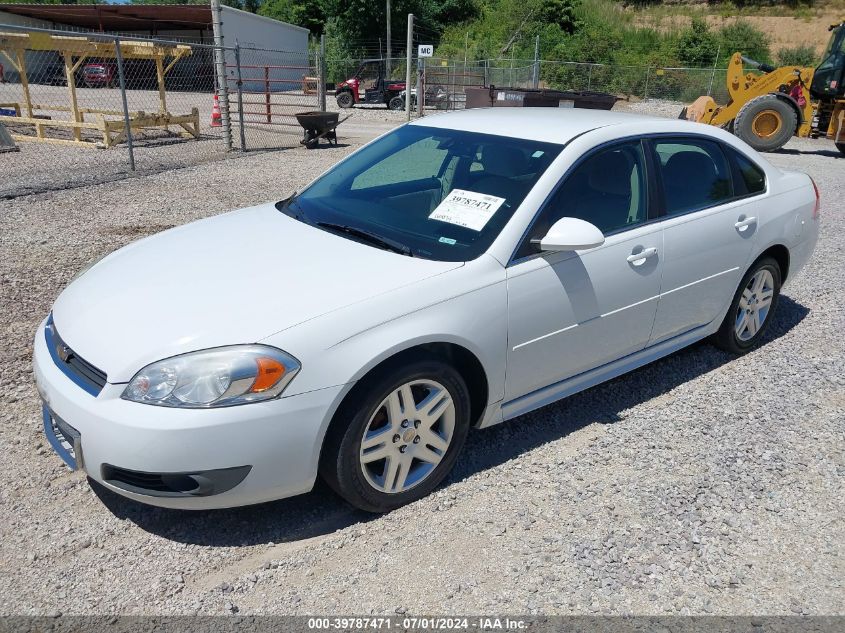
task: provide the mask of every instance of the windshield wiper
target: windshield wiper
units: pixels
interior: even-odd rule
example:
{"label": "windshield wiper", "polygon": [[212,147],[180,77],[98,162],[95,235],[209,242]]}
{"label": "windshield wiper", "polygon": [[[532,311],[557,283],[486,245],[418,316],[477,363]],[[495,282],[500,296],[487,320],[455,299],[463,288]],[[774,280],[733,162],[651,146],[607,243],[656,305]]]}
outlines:
{"label": "windshield wiper", "polygon": [[367,242],[377,247],[404,255],[414,257],[410,247],[398,241],[378,235],[369,231],[351,226],[322,221],[315,223],[317,226],[358,238]]}

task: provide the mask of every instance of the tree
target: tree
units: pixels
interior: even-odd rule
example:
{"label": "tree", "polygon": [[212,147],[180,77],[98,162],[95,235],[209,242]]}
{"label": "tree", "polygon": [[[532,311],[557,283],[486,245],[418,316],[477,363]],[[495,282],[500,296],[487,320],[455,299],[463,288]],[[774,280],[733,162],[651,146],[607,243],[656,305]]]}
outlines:
{"label": "tree", "polygon": [[259,14],[268,17],[307,28],[314,34],[323,34],[327,15],[324,6],[325,2],[317,0],[264,0],[258,10]]}
{"label": "tree", "polygon": [[556,24],[565,34],[572,34],[576,32],[580,26],[581,22],[577,15],[577,10],[581,4],[579,0],[543,0],[540,6],[540,18],[547,23],[552,24]]}
{"label": "tree", "polygon": [[681,33],[677,43],[677,57],[683,64],[693,67],[711,66],[716,59],[719,40],[710,30],[707,24],[703,19],[692,19],[691,25]]}

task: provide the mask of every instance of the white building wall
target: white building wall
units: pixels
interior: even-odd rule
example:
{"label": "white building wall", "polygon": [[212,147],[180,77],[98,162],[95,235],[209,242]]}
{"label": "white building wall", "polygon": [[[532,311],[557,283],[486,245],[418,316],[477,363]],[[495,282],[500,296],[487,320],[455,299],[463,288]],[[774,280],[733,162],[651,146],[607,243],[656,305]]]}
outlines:
{"label": "white building wall", "polygon": [[[308,29],[229,7],[223,5],[221,19],[225,47],[239,44],[242,48],[241,59],[244,89],[248,91],[264,91],[267,85],[263,80],[266,65],[270,83],[270,92],[281,92],[301,89],[303,75],[310,75],[308,48],[309,33]],[[230,79],[230,88],[234,87],[234,55],[227,51],[227,73]],[[272,49],[268,50],[252,50],[248,49]]]}

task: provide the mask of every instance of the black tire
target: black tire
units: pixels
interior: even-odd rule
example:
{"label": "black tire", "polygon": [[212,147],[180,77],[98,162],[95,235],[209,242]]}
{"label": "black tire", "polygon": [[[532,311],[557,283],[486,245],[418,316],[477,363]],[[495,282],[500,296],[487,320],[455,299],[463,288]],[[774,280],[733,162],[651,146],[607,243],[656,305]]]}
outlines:
{"label": "black tire", "polygon": [[[719,329],[712,337],[712,342],[722,350],[735,354],[745,354],[758,344],[772,322],[774,314],[777,308],[782,280],[780,267],[776,260],[765,257],[758,260],[751,266],[742,279],[734,296],[729,309]],[[772,299],[764,319],[760,327],[752,337],[746,340],[741,340],[736,331],[737,322],[741,312],[740,301],[744,292],[755,275],[761,270],[767,270],[771,273],[773,281],[772,288]]]}
{"label": "black tire", "polygon": [[757,97],[749,101],[741,108],[734,121],[734,134],[757,151],[764,152],[776,151],[784,146],[796,132],[798,124],[798,114],[793,106],[777,96],[768,94]]}
{"label": "black tire", "polygon": [[405,100],[400,96],[395,96],[389,100],[388,105],[389,110],[399,111],[405,109]]}
{"label": "black tire", "polygon": [[[356,508],[373,513],[385,513],[426,496],[439,485],[452,469],[464,445],[470,425],[470,400],[467,386],[460,374],[451,366],[438,359],[430,358],[389,366],[364,379],[355,389],[335,416],[325,438],[320,459],[320,474],[333,490]],[[378,490],[367,481],[360,458],[361,442],[372,417],[379,411],[381,403],[393,392],[406,383],[419,380],[433,380],[446,388],[455,406],[455,422],[451,441],[439,464],[417,484],[403,492],[389,493]]]}
{"label": "black tire", "polygon": [[354,103],[354,99],[352,93],[346,90],[341,92],[336,95],[336,101],[339,107],[346,109],[353,107]]}
{"label": "black tire", "polygon": [[837,148],[844,157],[845,155],[845,143],[835,143],[835,144]]}
{"label": "black tire", "polygon": [[688,107],[684,107],[681,111],[678,117],[678,119],[682,120],[686,120],[687,118]]}

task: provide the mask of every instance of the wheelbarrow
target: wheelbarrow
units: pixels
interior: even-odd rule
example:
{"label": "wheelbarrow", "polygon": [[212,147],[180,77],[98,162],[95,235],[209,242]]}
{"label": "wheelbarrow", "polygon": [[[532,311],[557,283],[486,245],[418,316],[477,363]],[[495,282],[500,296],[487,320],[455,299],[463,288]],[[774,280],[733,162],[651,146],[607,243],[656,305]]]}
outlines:
{"label": "wheelbarrow", "polygon": [[298,122],[304,130],[304,136],[300,143],[310,150],[317,147],[321,138],[324,138],[330,145],[333,143],[337,145],[336,129],[338,125],[350,117],[348,116],[339,121],[339,113],[334,112],[316,111],[309,111],[295,114],[296,118]]}

